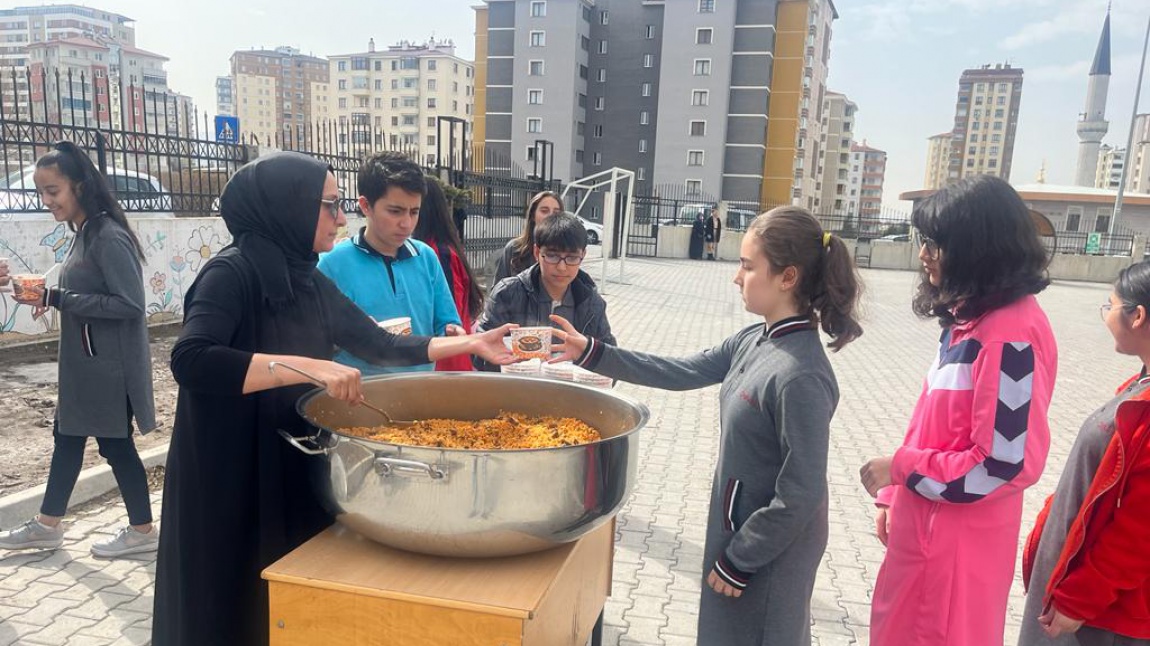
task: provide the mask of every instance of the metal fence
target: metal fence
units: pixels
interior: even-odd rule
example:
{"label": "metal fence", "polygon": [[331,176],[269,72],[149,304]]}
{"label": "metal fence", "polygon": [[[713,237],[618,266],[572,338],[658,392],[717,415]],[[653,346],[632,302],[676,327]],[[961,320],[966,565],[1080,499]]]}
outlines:
{"label": "metal fence", "polygon": [[451,129],[450,147],[438,160],[421,157],[418,145],[402,145],[402,137],[367,124],[330,121],[286,128],[265,139],[249,136],[237,143],[217,143],[211,115],[197,112],[186,97],[151,91],[135,84],[119,85],[104,75],[95,77],[40,68],[0,76],[0,219],[49,218],[32,181],[33,162],[62,140],[70,140],[87,152],[104,174],[128,214],[198,217],[218,215],[218,198],[230,176],[262,149],[292,150],[309,154],[331,165],[339,184],[347,213],[358,213],[356,178],[363,158],[386,149],[402,153],[450,184],[465,191],[466,222],[462,231],[470,262],[478,269],[523,228],[524,208],[534,194],[546,188],[558,190],[558,183],[528,174],[510,159],[478,146],[467,150]]}

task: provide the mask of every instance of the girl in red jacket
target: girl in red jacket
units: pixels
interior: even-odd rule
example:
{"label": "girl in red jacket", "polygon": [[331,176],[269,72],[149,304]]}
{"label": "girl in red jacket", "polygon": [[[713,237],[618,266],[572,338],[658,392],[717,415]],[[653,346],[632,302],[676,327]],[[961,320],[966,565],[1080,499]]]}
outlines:
{"label": "girl in red jacket", "polygon": [[1122,271],[1107,302],[1101,306],[1102,317],[1114,338],[1117,352],[1138,357],[1144,366],[1139,374],[1125,383],[1111,400],[1092,414],[1083,424],[1053,496],[1049,497],[1027,542],[1023,557],[1023,572],[1028,591],[1019,645],[1150,646],[1150,377],[1145,366],[1150,365],[1150,262],[1141,262]]}
{"label": "girl in red jacket", "polygon": [[[452,330],[450,325],[448,334],[458,333],[469,334],[475,319],[482,310],[484,297],[479,283],[467,260],[465,250],[455,226],[444,192],[438,180],[429,176],[426,181],[427,189],[421,206],[419,219],[412,236],[432,247],[436,252],[443,270],[462,324],[462,331]],[[467,356],[446,359],[436,362],[436,371],[470,371],[474,369]]]}

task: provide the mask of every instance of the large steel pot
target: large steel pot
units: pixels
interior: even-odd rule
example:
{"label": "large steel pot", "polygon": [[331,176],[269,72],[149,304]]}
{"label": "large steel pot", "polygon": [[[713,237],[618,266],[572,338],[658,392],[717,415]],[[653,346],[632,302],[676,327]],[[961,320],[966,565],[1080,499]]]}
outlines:
{"label": "large steel pot", "polygon": [[341,523],[378,542],[405,550],[445,556],[476,557],[506,556],[542,550],[577,539],[608,521],[624,503],[633,488],[638,455],[639,431],[650,417],[645,405],[614,393],[567,382],[484,373],[409,373],[366,378],[363,385],[366,400],[398,419],[444,418],[474,420],[492,417],[503,411],[578,418],[599,430],[604,439],[592,444],[547,449],[494,451],[410,447],[377,442],[342,434],[337,429],[382,424],[381,416],[364,407],[351,407],[316,389],[299,399],[298,413],[320,430],[310,438],[284,437],[304,453],[327,455],[329,476],[318,482],[319,494]]}

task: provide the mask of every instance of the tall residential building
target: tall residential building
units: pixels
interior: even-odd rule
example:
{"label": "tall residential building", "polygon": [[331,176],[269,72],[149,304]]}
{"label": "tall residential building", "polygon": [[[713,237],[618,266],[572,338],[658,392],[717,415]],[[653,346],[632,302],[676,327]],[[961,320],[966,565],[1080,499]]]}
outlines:
{"label": "tall residential building", "polygon": [[1009,181],[1020,105],[1023,77],[1023,70],[1006,63],[965,70],[960,79],[947,181],[951,182],[965,177],[986,174],[997,176]]}
{"label": "tall residential building", "polygon": [[887,158],[887,152],[868,146],[865,140],[861,145],[857,144],[852,146],[851,152],[852,190],[854,186],[854,180],[858,178],[859,198],[859,209],[860,219],[865,222],[868,218],[876,218],[881,214],[881,210]]}
{"label": "tall residential building", "polygon": [[520,167],[532,170],[536,153],[553,152],[556,178],[571,180],[616,166],[635,170],[641,192],[661,190],[759,204],[800,203],[812,207],[816,198],[817,168],[822,155],[821,120],[832,21],[837,17],[832,0],[690,0],[635,2],[631,0],[486,0],[477,10],[477,56],[476,137]]}
{"label": "tall residential building", "polygon": [[221,76],[216,78],[215,89],[216,87],[216,114],[224,116],[235,116],[236,112],[234,89],[234,83],[232,77],[228,76]]}
{"label": "tall residential building", "polygon": [[1079,186],[1094,186],[1099,159],[1100,145],[1108,130],[1109,124],[1104,117],[1111,69],[1110,60],[1110,15],[1108,10],[1089,76],[1085,110],[1081,115],[1077,127],[1077,133],[1080,141],[1078,153],[1075,184]]}
{"label": "tall residential building", "polygon": [[928,150],[924,185],[926,189],[931,190],[939,189],[946,185],[948,179],[953,136],[953,132],[944,132],[928,138]]}
{"label": "tall residential building", "polygon": [[1134,135],[1132,141],[1132,148],[1133,154],[1128,156],[1131,162],[1127,178],[1127,191],[1142,194],[1150,194],[1150,114],[1141,114],[1136,117],[1134,124]]}
{"label": "tall residential building", "polygon": [[301,54],[299,50],[291,47],[279,47],[273,50],[236,51],[231,58],[231,75],[234,90],[235,114],[239,119],[241,137],[245,142],[254,135],[261,143],[274,142],[290,136],[297,145],[303,143],[307,135],[307,129],[313,127],[316,121],[331,116],[327,109],[329,98],[329,68],[327,60]]}
{"label": "tall residential building", "polygon": [[[464,127],[470,127],[474,94],[474,64],[455,55],[454,42],[431,40],[420,45],[405,41],[378,52],[372,39],[366,52],[328,57],[332,88],[329,101],[330,115],[348,127],[352,138],[369,138],[375,147],[420,147],[422,164],[435,164],[439,137],[445,138],[439,151],[446,157],[453,151],[461,156],[470,137],[464,138]],[[455,127],[455,142],[450,141],[451,131],[445,120],[466,123]]]}
{"label": "tall residential building", "polygon": [[1096,167],[1096,174],[1093,187],[1115,190],[1120,186],[1127,155],[1127,150],[1103,144],[1099,149]]}
{"label": "tall residential building", "polygon": [[853,144],[854,118],[858,106],[841,93],[827,92],[823,105],[822,116],[824,152],[817,169],[817,188],[820,193],[813,206],[817,213],[856,213],[858,205],[857,184],[852,188],[856,191],[852,196],[850,183],[851,153]]}
{"label": "tall residential building", "polygon": [[31,72],[30,98],[36,118],[53,123],[71,124],[100,123],[131,131],[159,132],[176,125],[167,123],[171,101],[179,101],[167,85],[167,74],[163,67],[168,58],[100,36],[92,38],[72,37],[38,42],[29,46],[28,61]]}
{"label": "tall residential building", "polygon": [[[59,4],[0,9],[0,97],[5,114],[13,114],[18,100],[21,111],[27,107],[29,98],[29,87],[24,73],[30,64],[29,47],[70,38],[101,39],[111,40],[128,47],[135,47],[135,28],[132,19],[109,11],[72,4]],[[13,72],[17,73],[13,88]]]}

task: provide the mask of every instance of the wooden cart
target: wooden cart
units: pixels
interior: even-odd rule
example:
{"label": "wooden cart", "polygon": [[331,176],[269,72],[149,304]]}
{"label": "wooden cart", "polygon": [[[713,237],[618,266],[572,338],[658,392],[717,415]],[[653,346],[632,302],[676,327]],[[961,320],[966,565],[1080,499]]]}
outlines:
{"label": "wooden cart", "polygon": [[425,646],[432,643],[459,646],[583,646],[590,638],[598,645],[603,608],[610,589],[614,523],[608,523],[576,542],[541,553],[494,559],[455,559],[414,554],[382,546],[336,524],[266,569],[262,575],[270,584],[270,646],[314,646],[336,644],[351,646]]}

